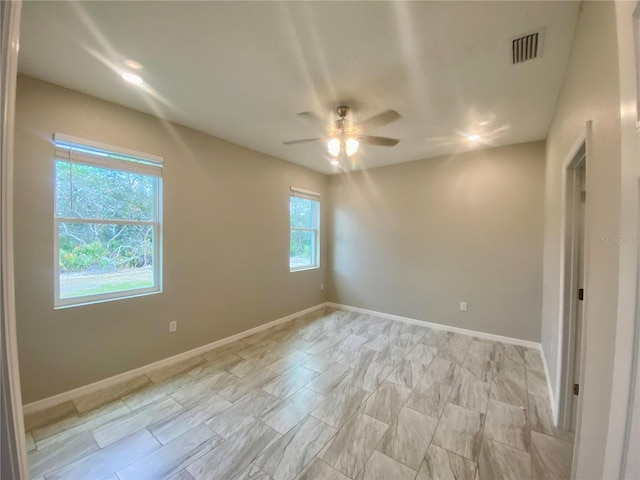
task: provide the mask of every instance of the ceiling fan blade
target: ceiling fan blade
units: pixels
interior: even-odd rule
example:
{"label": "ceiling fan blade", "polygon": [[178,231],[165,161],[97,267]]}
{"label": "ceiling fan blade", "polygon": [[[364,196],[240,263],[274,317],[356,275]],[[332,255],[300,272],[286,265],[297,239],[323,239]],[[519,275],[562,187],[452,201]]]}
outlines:
{"label": "ceiling fan blade", "polygon": [[318,137],[318,138],[301,139],[297,140],[288,141],[284,141],[283,144],[288,145],[302,143],[309,142],[320,141],[324,139]]}
{"label": "ceiling fan blade", "polygon": [[319,127],[325,128],[325,122],[317,113],[309,111],[306,112],[301,112],[297,114],[298,117],[303,119]]}
{"label": "ceiling fan blade", "polygon": [[376,128],[385,125],[394,121],[401,117],[399,113],[393,110],[386,110],[367,119],[362,122],[355,127],[359,130],[366,130]]}
{"label": "ceiling fan blade", "polygon": [[361,142],[359,143],[368,144],[382,146],[394,146],[399,143],[399,139],[385,137],[361,135],[356,138]]}

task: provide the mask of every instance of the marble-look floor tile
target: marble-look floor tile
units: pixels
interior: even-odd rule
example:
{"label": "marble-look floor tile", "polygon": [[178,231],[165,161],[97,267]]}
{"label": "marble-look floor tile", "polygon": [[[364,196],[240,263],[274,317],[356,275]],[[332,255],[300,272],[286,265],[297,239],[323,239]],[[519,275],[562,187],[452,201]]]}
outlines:
{"label": "marble-look floor tile", "polygon": [[375,450],[366,463],[362,471],[361,475],[358,476],[358,480],[387,480],[391,479],[398,480],[414,480],[416,475],[416,471],[401,463]]}
{"label": "marble-look floor tile", "polygon": [[182,373],[168,379],[159,383],[154,383],[122,397],[122,401],[132,410],[134,410],[157,401],[170,395],[176,391],[194,382],[194,378],[184,373]]}
{"label": "marble-look floor tile", "polygon": [[187,374],[195,379],[200,379],[211,376],[232,368],[245,360],[242,358],[233,354],[228,353],[226,354],[221,354],[216,357],[211,356],[207,359],[205,355],[205,361],[195,366],[186,372]]}
{"label": "marble-look floor tile", "polygon": [[480,341],[473,341],[470,346],[463,364],[463,370],[468,372],[479,380],[486,383],[490,382],[493,374],[494,366],[494,347],[493,343],[488,343]]}
{"label": "marble-look floor tile", "polygon": [[395,368],[405,357],[410,351],[407,349],[401,348],[391,345],[390,345],[383,350],[377,353],[374,359],[375,362],[384,364]]}
{"label": "marble-look floor tile", "polygon": [[421,364],[425,366],[429,366],[438,353],[438,349],[434,347],[427,346],[423,344],[417,344],[412,348],[404,359]]}
{"label": "marble-look floor tile", "polygon": [[134,434],[80,459],[53,473],[46,475],[47,480],[92,479],[105,478],[124,467],[158,449],[161,445],[147,430],[143,429]]}
{"label": "marble-look floor tile", "polygon": [[35,478],[50,473],[94,452],[99,450],[99,447],[89,431],[84,431],[64,441],[52,445],[46,448],[39,450],[35,450],[28,453],[29,472],[32,478]]}
{"label": "marble-look floor tile", "polygon": [[316,378],[319,374],[316,372],[303,366],[299,366],[299,367],[273,379],[262,388],[266,392],[278,398],[285,399]]}
{"label": "marble-look floor tile", "polygon": [[405,405],[408,407],[435,418],[439,418],[448,400],[451,389],[451,386],[438,382],[431,382],[425,377],[412,392]]}
{"label": "marble-look floor tile", "polygon": [[145,374],[152,382],[157,383],[163,382],[170,378],[175,376],[181,373],[186,372],[205,362],[205,359],[201,356],[195,356],[176,363],[171,364],[154,370]]}
{"label": "marble-look floor tile", "polygon": [[185,470],[184,469],[169,478],[168,480],[194,480],[192,476]]}
{"label": "marble-look floor tile", "polygon": [[448,337],[446,332],[442,330],[430,329],[425,335],[421,341],[424,345],[431,346],[438,348],[446,341]]}
{"label": "marble-look floor tile", "polygon": [[260,370],[246,376],[232,383],[218,392],[219,395],[231,402],[235,402],[247,393],[253,390],[261,388],[279,375],[267,369],[260,369]]}
{"label": "marble-look floor tile", "polygon": [[544,364],[541,352],[535,349],[527,348],[525,351],[525,365],[527,370],[543,373],[545,372]]}
{"label": "marble-look floor tile", "polygon": [[242,471],[237,475],[230,480],[273,480],[270,476],[254,464],[251,464]]}
{"label": "marble-look floor tile", "polygon": [[117,472],[118,478],[122,480],[158,479],[168,478],[183,471],[185,467],[202,456],[221,443],[224,440],[207,427],[199,424],[197,427],[179,436],[172,441]]}
{"label": "marble-look floor tile", "polygon": [[531,447],[532,465],[532,470],[533,476],[536,480],[567,479],[571,479],[571,470],[574,445],[569,442],[537,432],[532,432],[531,437],[532,449]]}
{"label": "marble-look floor tile", "polygon": [[377,335],[369,339],[363,346],[369,349],[379,352],[383,350],[390,345],[390,340],[388,336],[382,335]]}
{"label": "marble-look floor tile", "polygon": [[68,417],[75,416],[78,412],[73,402],[67,401],[53,406],[24,416],[24,426],[26,433],[58,422]]}
{"label": "marble-look floor tile", "polygon": [[452,389],[451,394],[449,398],[449,402],[463,407],[469,409],[484,413],[486,410],[489,397],[490,387],[490,383],[484,383],[475,376],[463,369]]}
{"label": "marble-look floor tile", "polygon": [[281,434],[285,434],[306,416],[314,410],[326,397],[305,387],[300,390],[280,403],[265,414],[262,421]]}
{"label": "marble-look floor tile", "polygon": [[390,424],[402,408],[411,393],[411,389],[395,383],[385,382],[375,391],[367,401],[364,408],[364,413],[386,424]]}
{"label": "marble-look floor tile", "polygon": [[311,359],[303,363],[303,367],[304,366],[319,373],[323,373],[326,371],[336,363],[336,359],[326,357],[322,356],[312,356]]}
{"label": "marble-look floor tile", "polygon": [[307,385],[307,388],[326,396],[328,395],[353,374],[353,369],[342,364],[336,363],[323,373]]}
{"label": "marble-look floor tile", "polygon": [[362,389],[357,385],[349,382],[340,386],[317,407],[311,414],[311,415],[327,424],[340,429],[360,407],[365,399],[369,396],[369,392]]}
{"label": "marble-look floor tile", "polygon": [[357,335],[351,334],[333,346],[322,353],[323,355],[335,358],[339,358],[346,354],[359,348],[368,340],[366,337],[362,337]]}
{"label": "marble-look floor tile", "polygon": [[532,431],[536,431],[548,435],[553,435],[555,429],[552,415],[551,406],[546,396],[532,395],[528,395],[529,401],[529,409],[528,411],[529,425]]}
{"label": "marble-look floor tile", "polygon": [[350,479],[323,461],[316,457],[300,474],[295,480],[350,480]]}
{"label": "marble-look floor tile", "polygon": [[[264,369],[266,364],[262,359],[258,358],[253,358],[249,359],[246,359],[230,368],[227,369],[228,372],[240,378],[244,378],[250,375],[255,374],[260,371]],[[268,363],[273,362],[273,359],[269,359]],[[279,355],[276,359],[282,359]]]}
{"label": "marble-look floor tile", "polygon": [[460,371],[460,365],[448,359],[437,356],[429,366],[423,378],[426,381],[435,381],[449,385],[453,385]]}
{"label": "marble-look floor tile", "polygon": [[296,350],[284,357],[266,366],[267,369],[275,372],[281,375],[285,374],[290,371],[297,368],[307,362],[313,359],[314,357],[308,353]]}
{"label": "marble-look floor tile", "polygon": [[341,429],[331,442],[322,457],[324,461],[352,479],[359,472],[386,431],[388,426],[384,423],[361,413],[351,418],[349,422]]}
{"label": "marble-look floor tile", "polygon": [[478,455],[481,444],[481,436],[484,420],[484,415],[474,411],[463,408],[453,404],[447,404],[445,408],[434,436],[432,442],[436,445],[469,459],[475,461]]}
{"label": "marble-look floor tile", "polygon": [[337,430],[312,417],[308,417],[267,448],[254,463],[275,480],[292,480],[318,453],[336,433]]}
{"label": "marble-look floor tile", "polygon": [[416,470],[419,468],[438,423],[437,419],[422,414],[414,410],[404,407],[390,425],[388,429],[377,448],[377,450],[394,459],[407,465]]}
{"label": "marble-look floor tile", "polygon": [[[480,455],[478,461],[478,474],[479,480],[492,480],[497,479],[514,480],[531,479],[531,458],[528,453],[485,438],[483,442]],[[540,477],[533,477],[537,480]],[[556,480],[560,480],[559,476]]]}
{"label": "marble-look floor tile", "polygon": [[80,414],[65,418],[57,422],[32,432],[38,448],[43,449],[53,444],[67,439],[80,433],[97,427],[122,416],[130,412],[130,410],[125,404],[120,401],[116,401],[96,409]]}
{"label": "marble-look floor tile", "polygon": [[476,466],[475,462],[432,444],[428,449],[420,468],[416,480],[474,480],[474,476],[476,472]]}
{"label": "marble-look floor tile", "polygon": [[269,444],[279,437],[276,431],[256,420],[237,432],[221,444],[185,468],[195,480],[228,479],[235,477],[251,464]]}
{"label": "marble-look floor tile", "polygon": [[530,394],[545,396],[548,395],[548,389],[545,374],[540,372],[532,371],[526,371],[526,376],[527,392]]}
{"label": "marble-look floor tile", "polygon": [[238,377],[224,371],[205,377],[187,385],[171,394],[171,397],[179,403],[185,408],[189,408],[197,405],[205,401],[213,395],[238,380]]}
{"label": "marble-look floor tile", "polygon": [[498,374],[493,377],[490,392],[490,399],[520,407],[526,407],[528,402],[526,387],[522,384],[502,374]]}
{"label": "marble-look floor tile", "polygon": [[208,400],[186,410],[181,411],[175,415],[162,421],[156,422],[148,426],[149,431],[164,445],[204,423],[216,415],[232,406],[232,404],[220,396],[213,394]]}
{"label": "marble-look floor tile", "polygon": [[367,364],[361,365],[353,374],[349,381],[351,383],[359,386],[364,390],[371,393],[375,391],[386,379],[393,369],[392,366],[373,361]]}
{"label": "marble-look floor tile", "polygon": [[338,359],[338,363],[348,366],[355,369],[358,369],[365,365],[372,363],[374,359],[378,352],[365,346],[363,346],[360,348],[352,351],[345,354]]}
{"label": "marble-look floor tile", "polygon": [[224,439],[228,438],[242,428],[253,423],[256,419],[260,419],[264,416],[266,412],[280,403],[280,399],[272,396],[261,390],[256,390],[247,394],[236,402],[229,408],[220,413],[204,423]]}
{"label": "marble-look floor tile", "polygon": [[[258,358],[265,358],[269,359],[266,363],[270,363],[274,361],[272,355],[277,352],[280,345],[276,342],[270,339],[266,339],[248,346],[233,353],[245,359]],[[282,355],[278,354],[281,359]]]}
{"label": "marble-look floor tile", "polygon": [[525,451],[529,451],[530,443],[530,434],[527,421],[526,409],[491,400],[488,405],[485,422],[484,435],[488,438],[509,446]]}
{"label": "marble-look floor tile", "polygon": [[422,363],[414,362],[404,359],[392,371],[386,379],[387,381],[405,386],[412,389],[415,388],[428,370],[428,366]]}
{"label": "marble-look floor tile", "polygon": [[170,417],[183,410],[181,406],[176,401],[171,398],[166,398],[148,406],[143,409],[133,411],[129,413],[96,428],[91,431],[98,445],[103,448],[117,441],[122,439],[139,430],[146,427],[151,424]]}
{"label": "marble-look floor tile", "polygon": [[151,384],[150,379],[143,375],[140,375],[117,384],[113,386],[103,388],[83,396],[73,399],[76,408],[80,413],[88,411],[111,402],[133,392]]}

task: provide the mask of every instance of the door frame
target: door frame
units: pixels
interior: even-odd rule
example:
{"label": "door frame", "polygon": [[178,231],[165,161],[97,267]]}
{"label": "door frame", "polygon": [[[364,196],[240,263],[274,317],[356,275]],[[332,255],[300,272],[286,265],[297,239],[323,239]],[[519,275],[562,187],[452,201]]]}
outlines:
{"label": "door frame", "polygon": [[1,39],[0,120],[0,253],[0,279],[1,353],[0,357],[1,371],[1,407],[2,427],[1,438],[3,455],[0,476],[9,479],[28,479],[28,466],[26,452],[23,414],[19,372],[15,309],[14,281],[13,232],[13,155],[16,84],[17,80],[17,64],[21,7],[21,0],[1,1],[0,12],[2,28]]}
{"label": "door frame", "polygon": [[[573,391],[575,364],[576,360],[582,365],[582,359],[575,358],[576,347],[580,344],[580,351],[584,354],[584,302],[582,306],[582,338],[576,338],[576,313],[578,309],[578,288],[581,288],[578,276],[579,255],[582,255],[582,279],[586,278],[587,227],[586,202],[582,225],[579,225],[578,217],[581,199],[580,170],[584,165],[586,175],[587,140],[590,123],[585,134],[579,138],[563,166],[563,215],[562,228],[563,250],[561,295],[562,303],[562,316],[560,346],[561,361],[558,417],[558,426],[564,430],[570,430],[572,408],[576,407],[576,431],[580,422],[579,410],[580,396],[575,397]],[[582,236],[582,250],[579,249],[578,228]]]}

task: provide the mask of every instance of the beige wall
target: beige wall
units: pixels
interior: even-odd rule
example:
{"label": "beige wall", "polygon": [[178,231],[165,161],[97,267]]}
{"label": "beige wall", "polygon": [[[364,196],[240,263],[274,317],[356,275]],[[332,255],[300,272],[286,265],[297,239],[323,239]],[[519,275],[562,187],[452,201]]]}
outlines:
{"label": "beige wall", "polygon": [[556,397],[558,396],[560,332],[562,203],[563,163],[571,154],[572,147],[585,131],[585,122],[592,120],[592,138],[587,147],[587,167],[586,234],[588,263],[586,272],[584,378],[581,385],[582,419],[578,438],[575,474],[577,478],[603,478],[603,463],[608,423],[617,311],[619,248],[616,244],[602,242],[603,237],[614,238],[620,236],[620,115],[615,6],[614,2],[584,2],[579,17],[570,59],[547,142],[547,155],[545,209],[544,278],[542,331],[542,343]]}
{"label": "beige wall", "polygon": [[[290,273],[288,265],[289,186],[293,185],[326,194],[326,176],[183,127],[168,125],[153,117],[21,75],[17,85],[15,175],[15,247],[17,320],[23,400],[27,403],[78,387],[185,351],[323,302],[325,298],[319,284],[325,280],[325,261],[319,270]],[[53,148],[50,138],[55,131],[105,143],[164,156],[164,290],[161,294],[58,310],[53,310]],[[168,334],[168,321],[178,319],[178,332]]]}
{"label": "beige wall", "polygon": [[[534,142],[412,162],[331,177],[329,195],[332,205],[332,256],[333,280],[329,293],[330,301],[433,322],[532,341],[540,341],[544,169],[544,142]],[[468,302],[468,312],[460,312],[460,301]]]}

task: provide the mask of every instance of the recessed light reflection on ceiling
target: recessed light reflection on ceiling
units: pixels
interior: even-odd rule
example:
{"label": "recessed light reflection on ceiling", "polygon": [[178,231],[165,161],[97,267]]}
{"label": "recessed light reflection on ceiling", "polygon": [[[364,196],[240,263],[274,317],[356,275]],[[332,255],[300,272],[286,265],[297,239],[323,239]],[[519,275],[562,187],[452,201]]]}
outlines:
{"label": "recessed light reflection on ceiling", "polygon": [[339,166],[340,162],[338,160],[334,159],[330,161],[331,165],[335,166]]}
{"label": "recessed light reflection on ceiling", "polygon": [[143,82],[143,78],[138,75],[133,73],[127,72],[121,74],[122,78],[126,81],[132,84],[137,85],[141,85]]}
{"label": "recessed light reflection on ceiling", "polygon": [[481,136],[477,134],[467,135],[467,140],[473,142],[479,141],[481,138]]}
{"label": "recessed light reflection on ceiling", "polygon": [[142,64],[136,61],[131,59],[128,59],[124,61],[124,65],[134,70],[142,70],[143,68]]}

